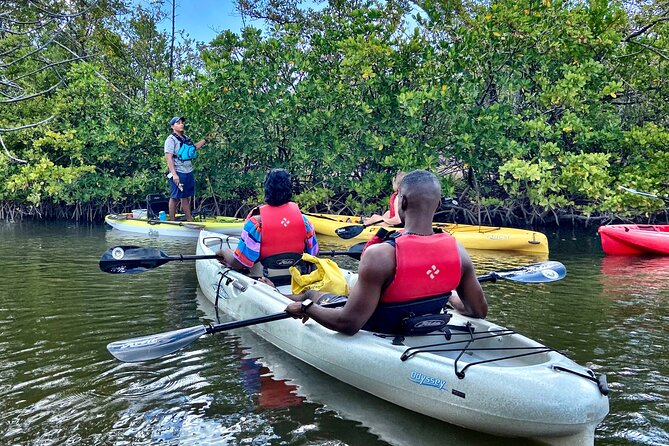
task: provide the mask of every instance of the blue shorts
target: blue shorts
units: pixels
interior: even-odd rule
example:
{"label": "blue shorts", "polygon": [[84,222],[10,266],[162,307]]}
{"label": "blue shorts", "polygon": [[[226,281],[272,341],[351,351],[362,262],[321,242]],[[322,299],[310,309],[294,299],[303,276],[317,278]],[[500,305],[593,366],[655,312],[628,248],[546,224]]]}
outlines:
{"label": "blue shorts", "polygon": [[179,189],[175,183],[172,178],[168,178],[168,182],[170,189],[170,199],[178,199],[191,197],[195,195],[195,181],[193,172],[188,173],[184,173],[178,172],[180,183],[183,187],[183,191]]}

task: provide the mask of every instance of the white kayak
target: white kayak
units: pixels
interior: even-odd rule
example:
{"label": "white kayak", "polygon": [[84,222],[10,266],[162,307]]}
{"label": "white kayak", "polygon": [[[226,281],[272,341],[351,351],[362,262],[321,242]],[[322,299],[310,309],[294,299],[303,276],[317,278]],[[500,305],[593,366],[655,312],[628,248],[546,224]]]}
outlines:
{"label": "white kayak", "polygon": [[[250,326],[253,331],[280,349],[341,381],[410,410],[459,426],[496,435],[539,439],[555,444],[593,444],[595,429],[609,411],[608,397],[602,393],[593,373],[558,352],[526,337],[486,320],[472,319],[451,310],[453,314],[449,324],[450,338],[442,331],[420,336],[395,337],[362,331],[351,337],[328,329],[310,319],[303,325],[299,320],[287,319]],[[239,320],[281,313],[290,301],[280,291],[289,292],[289,287],[276,289],[223,266],[216,260],[197,260],[196,267],[200,287],[206,297],[233,318]],[[222,246],[234,247],[237,239],[202,230],[197,245],[197,255],[211,255]],[[357,279],[357,274],[343,270],[351,287]]]}

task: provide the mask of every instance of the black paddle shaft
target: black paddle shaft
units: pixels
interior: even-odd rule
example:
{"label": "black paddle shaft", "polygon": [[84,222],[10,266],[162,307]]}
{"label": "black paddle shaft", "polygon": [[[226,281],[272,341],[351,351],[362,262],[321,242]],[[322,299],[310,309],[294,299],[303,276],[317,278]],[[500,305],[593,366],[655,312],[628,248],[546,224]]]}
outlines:
{"label": "black paddle shaft", "polygon": [[[222,257],[215,255],[187,255],[169,256],[163,252],[155,248],[148,248],[136,246],[117,246],[109,249],[102,255],[99,264],[100,269],[104,272],[114,274],[130,274],[139,273],[156,268],[171,261],[185,261],[194,260],[217,259]],[[327,255],[331,256],[342,255],[347,255],[355,259],[359,260],[365,243],[363,242],[353,246],[347,251],[327,251],[321,252],[321,255]]]}

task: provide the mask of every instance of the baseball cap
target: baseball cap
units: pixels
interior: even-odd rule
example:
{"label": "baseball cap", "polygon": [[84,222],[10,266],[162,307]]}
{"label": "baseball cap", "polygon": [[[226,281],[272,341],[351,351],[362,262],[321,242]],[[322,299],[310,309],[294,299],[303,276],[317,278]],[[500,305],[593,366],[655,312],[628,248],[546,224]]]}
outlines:
{"label": "baseball cap", "polygon": [[176,123],[181,120],[185,122],[185,118],[184,117],[174,116],[169,122],[170,126],[174,125]]}

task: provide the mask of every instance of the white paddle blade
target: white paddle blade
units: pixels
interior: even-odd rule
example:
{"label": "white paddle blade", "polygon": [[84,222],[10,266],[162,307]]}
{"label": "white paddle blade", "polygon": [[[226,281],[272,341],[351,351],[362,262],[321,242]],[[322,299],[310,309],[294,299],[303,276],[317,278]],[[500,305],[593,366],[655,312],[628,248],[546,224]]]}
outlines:
{"label": "white paddle blade", "polygon": [[110,343],[107,346],[108,351],[117,359],[124,362],[140,362],[155,359],[177,351],[193,342],[203,335],[207,333],[207,327],[203,326],[196,326],[163,333],[134,338]]}

